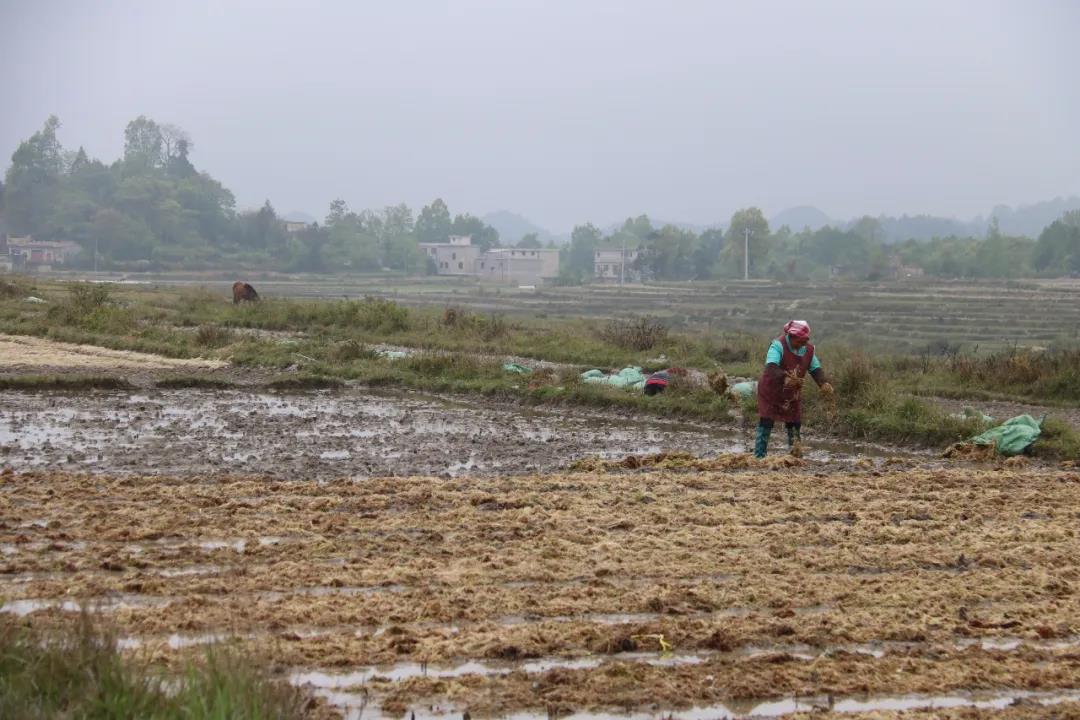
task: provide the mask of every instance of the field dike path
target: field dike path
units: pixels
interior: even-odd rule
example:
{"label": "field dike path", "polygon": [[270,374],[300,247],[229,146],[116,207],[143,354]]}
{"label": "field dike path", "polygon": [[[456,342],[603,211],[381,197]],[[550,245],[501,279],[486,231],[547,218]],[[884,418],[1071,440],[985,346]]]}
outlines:
{"label": "field dike path", "polygon": [[225,367],[229,364],[220,360],[204,359],[180,359],[139,352],[115,350],[97,346],[67,343],[29,336],[16,336],[0,334],[0,371],[23,368],[76,368],[96,371],[122,369],[156,370],[197,369],[215,369]]}

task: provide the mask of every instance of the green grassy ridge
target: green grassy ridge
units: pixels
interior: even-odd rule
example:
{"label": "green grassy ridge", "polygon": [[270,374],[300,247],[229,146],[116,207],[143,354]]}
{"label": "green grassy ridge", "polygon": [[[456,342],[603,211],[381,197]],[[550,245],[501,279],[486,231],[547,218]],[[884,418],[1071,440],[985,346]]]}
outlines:
{"label": "green grassy ridge", "polygon": [[35,391],[111,390],[132,390],[135,386],[121,378],[105,376],[69,375],[22,375],[14,376],[0,377],[0,390]]}
{"label": "green grassy ridge", "polygon": [[[114,297],[64,295],[60,286],[48,289],[60,310],[28,309],[0,299],[0,328],[16,328],[27,333],[121,349],[138,349],[178,357],[205,355],[230,358],[236,365],[280,369],[299,367],[308,378],[284,389],[333,386],[333,380],[352,380],[377,386],[390,385],[445,392],[513,395],[527,401],[625,407],[655,414],[720,419],[727,411],[707,397],[649,398],[577,388],[572,381],[581,368],[638,365],[651,369],[678,365],[708,370],[724,366],[729,374],[756,377],[767,340],[749,333],[672,331],[648,351],[630,351],[604,339],[602,325],[596,321],[517,318],[512,320],[466,311],[449,325],[441,308],[404,308],[383,300],[270,300],[257,304],[234,305],[203,291],[121,291]],[[1006,350],[984,356],[876,355],[870,359],[840,344],[825,342],[822,353],[827,371],[851,372],[850,359],[857,357],[864,377],[853,393],[839,381],[841,405],[832,421],[841,435],[876,440],[938,444],[970,436],[972,428],[910,395],[920,387],[933,387],[943,393],[989,393],[1017,387],[1008,373],[1022,369],[1026,400],[1060,399],[1080,390],[1080,351],[1064,349],[1042,354]],[[478,358],[477,353],[551,360],[576,366],[559,382],[565,389],[527,388],[527,380],[505,376],[498,360]],[[377,358],[368,347],[372,342],[422,348],[419,354],[393,363]],[[299,333],[288,339],[236,335],[243,328]],[[808,420],[816,422],[812,402],[808,402]]]}
{"label": "green grassy ridge", "polygon": [[146,718],[152,720],[297,720],[307,717],[310,699],[298,689],[271,680],[254,659],[242,656],[227,648],[210,649],[200,661],[191,661],[178,673],[167,673],[135,656],[121,655],[116,648],[116,633],[98,624],[86,612],[73,624],[46,631],[33,631],[10,620],[0,620],[0,717],[16,720],[47,718]]}

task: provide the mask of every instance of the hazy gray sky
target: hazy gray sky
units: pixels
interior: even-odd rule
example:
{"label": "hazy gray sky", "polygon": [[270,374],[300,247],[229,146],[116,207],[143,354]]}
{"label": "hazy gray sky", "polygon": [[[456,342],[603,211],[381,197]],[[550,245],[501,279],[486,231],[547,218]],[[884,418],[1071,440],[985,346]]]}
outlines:
{"label": "hazy gray sky", "polygon": [[1080,1],[922,1],[642,2],[623,0],[276,2],[272,0],[0,0],[0,151],[6,168],[11,152],[53,112],[62,118],[61,141],[110,162],[121,153],[124,124],[141,113],[185,128],[194,139],[193,162],[232,188],[242,208],[270,199],[280,211],[303,210],[322,218],[331,199],[341,196],[355,209],[406,202],[416,208],[441,195],[455,212],[512,209],[558,232],[587,219],[602,225],[642,211],[661,219],[708,223],[726,219],[736,207],[755,204],[772,213],[793,205],[813,204],[835,217],[907,211],[972,216],[1000,202],[1017,204],[1080,192]]}

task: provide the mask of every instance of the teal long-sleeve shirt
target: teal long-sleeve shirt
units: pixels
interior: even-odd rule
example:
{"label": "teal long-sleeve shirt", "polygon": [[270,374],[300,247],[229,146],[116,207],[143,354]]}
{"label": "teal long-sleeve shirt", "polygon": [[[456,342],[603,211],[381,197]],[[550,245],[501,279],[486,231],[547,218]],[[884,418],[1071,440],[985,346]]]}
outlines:
{"label": "teal long-sleeve shirt", "polygon": [[[783,348],[779,339],[774,339],[770,345],[766,357],[766,365],[770,363],[780,365],[783,353]],[[785,335],[784,340],[789,350],[799,357],[804,356],[807,350],[805,346],[798,349],[791,348],[789,336]],[[815,351],[814,356],[811,361],[809,372],[813,372],[822,366]]]}

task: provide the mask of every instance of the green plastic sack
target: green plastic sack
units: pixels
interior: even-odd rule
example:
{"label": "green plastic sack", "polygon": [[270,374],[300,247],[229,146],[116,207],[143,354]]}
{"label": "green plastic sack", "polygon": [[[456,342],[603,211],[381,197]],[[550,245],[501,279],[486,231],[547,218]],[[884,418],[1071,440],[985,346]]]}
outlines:
{"label": "green plastic sack", "polygon": [[729,390],[740,398],[744,399],[749,398],[755,395],[757,390],[757,381],[747,381],[733,384]]}
{"label": "green plastic sack", "polygon": [[508,362],[503,365],[503,370],[507,372],[524,375],[532,373],[532,369],[516,363]]}
{"label": "green plastic sack", "polygon": [[581,374],[580,378],[584,383],[604,384],[616,387],[642,390],[647,379],[640,367],[626,367],[616,373],[605,375],[602,371],[595,369],[587,371]]}
{"label": "green plastic sack", "polygon": [[977,419],[985,423],[990,423],[994,422],[994,418],[969,406],[965,406],[960,413],[950,413],[950,417],[961,419]]}
{"label": "green plastic sack", "polygon": [[986,446],[996,442],[996,449],[999,454],[1006,456],[1012,456],[1022,454],[1041,434],[1041,421],[1035,419],[1030,415],[1025,414],[1011,418],[1000,425],[972,438],[973,444]]}

